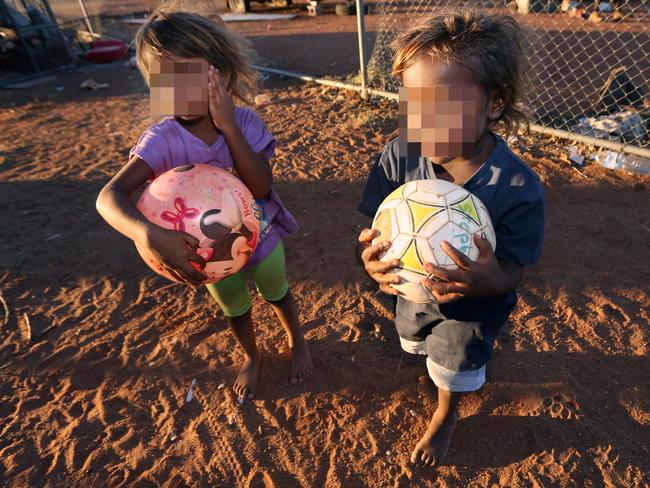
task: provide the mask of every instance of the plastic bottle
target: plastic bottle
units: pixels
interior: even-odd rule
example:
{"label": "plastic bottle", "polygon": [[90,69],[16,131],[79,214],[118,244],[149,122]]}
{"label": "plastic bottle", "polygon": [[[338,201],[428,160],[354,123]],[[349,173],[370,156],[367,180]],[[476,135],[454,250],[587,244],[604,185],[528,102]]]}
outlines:
{"label": "plastic bottle", "polygon": [[650,175],[650,159],[637,155],[618,153],[610,150],[597,154],[594,160],[604,167],[610,169],[616,169],[623,170],[639,174]]}
{"label": "plastic bottle", "polygon": [[621,154],[619,159],[621,162],[620,168],[624,170],[639,174],[650,175],[650,159],[641,156],[628,154]]}

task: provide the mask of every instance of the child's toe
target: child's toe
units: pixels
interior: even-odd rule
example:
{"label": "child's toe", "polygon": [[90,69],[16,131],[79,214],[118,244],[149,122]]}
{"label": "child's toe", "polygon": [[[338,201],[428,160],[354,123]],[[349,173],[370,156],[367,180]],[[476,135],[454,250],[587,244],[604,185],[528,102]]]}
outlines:
{"label": "child's toe", "polygon": [[416,464],[418,460],[419,451],[420,450],[416,449],[412,452],[410,460],[412,462],[410,463]]}

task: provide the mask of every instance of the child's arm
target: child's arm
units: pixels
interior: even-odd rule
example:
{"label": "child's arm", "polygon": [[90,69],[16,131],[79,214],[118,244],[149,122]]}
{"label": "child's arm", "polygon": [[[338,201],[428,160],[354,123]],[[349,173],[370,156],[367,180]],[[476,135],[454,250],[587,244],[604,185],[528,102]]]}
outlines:
{"label": "child's arm", "polygon": [[249,189],[255,198],[264,198],[270,193],[272,181],[272,174],[268,159],[264,152],[254,153],[244,135],[235,118],[235,108],[225,78],[211,66],[208,73],[209,87],[209,111],[215,125],[223,134],[234,160],[237,172],[244,183]]}
{"label": "child's arm", "polygon": [[523,278],[524,266],[508,261],[499,261],[493,251],[488,241],[476,235],[474,240],[480,252],[478,259],[474,262],[444,240],[441,244],[442,249],[452,258],[459,268],[452,270],[442,268],[429,263],[424,265],[425,270],[444,282],[438,282],[428,278],[423,280],[423,284],[435,297],[439,303],[446,303],[455,301],[463,298],[501,295],[513,291]]}
{"label": "child's arm", "polygon": [[390,274],[390,271],[400,264],[398,259],[388,262],[382,262],[378,260],[378,255],[390,247],[390,242],[386,240],[372,246],[372,241],[378,234],[377,230],[365,228],[360,232],[356,249],[356,256],[358,261],[364,268],[369,277],[378,283],[381,291],[391,295],[397,295],[400,293],[390,284],[398,284],[400,280],[399,276],[394,274]]}
{"label": "child's arm", "polygon": [[370,229],[370,220],[384,199],[388,195],[398,187],[400,183],[392,181],[387,177],[384,165],[381,163],[388,161],[395,144],[395,139],[385,147],[380,156],[378,156],[370,172],[358,210],[362,214],[369,219],[364,222],[365,228],[359,233],[356,249],[356,256],[358,261],[364,268],[369,277],[379,284],[380,291],[392,295],[399,295],[399,291],[390,285],[401,283],[399,276],[390,272],[400,263],[397,259],[387,262],[379,261],[379,255],[390,246],[389,240],[383,240],[375,245],[371,243],[380,233],[375,229]]}
{"label": "child's arm", "polygon": [[194,261],[203,266],[205,261],[195,251],[198,245],[198,239],[184,232],[165,229],[150,222],[142,215],[130,199],[134,192],[154,174],[145,160],[134,156],[111,180],[101,191],[96,202],[97,211],[111,226],[134,241],[144,253],[148,254],[171,274],[181,281],[197,286],[207,278],[191,266],[190,261]]}

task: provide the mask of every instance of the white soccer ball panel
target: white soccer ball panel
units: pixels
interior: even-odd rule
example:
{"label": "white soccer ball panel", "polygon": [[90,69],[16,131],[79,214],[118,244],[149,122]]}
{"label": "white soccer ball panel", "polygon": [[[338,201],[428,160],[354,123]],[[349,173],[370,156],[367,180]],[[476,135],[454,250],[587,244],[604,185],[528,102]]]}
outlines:
{"label": "white soccer ball panel", "polygon": [[[459,225],[454,221],[451,226],[452,233],[451,238],[448,242],[462,253],[467,255],[469,253],[472,242],[473,229],[469,229],[464,226],[466,225]],[[463,224],[467,224],[464,221]]]}
{"label": "white soccer ball panel", "polygon": [[474,234],[470,235],[470,243],[469,247],[465,253],[472,261],[476,261],[479,256],[479,251],[475,244],[473,240],[473,235]]}
{"label": "white soccer ball panel", "polygon": [[464,188],[453,185],[456,187],[452,188],[444,195],[448,205],[451,205],[461,200],[467,196],[468,192]]}
{"label": "white soccer ball panel", "polygon": [[440,230],[444,226],[449,222],[448,211],[445,209],[434,216],[418,231],[418,235],[428,238]]}
{"label": "white soccer ball panel", "polygon": [[457,226],[470,233],[474,233],[481,228],[475,223],[475,221],[465,214],[453,211],[451,213],[451,219],[453,223]]}
{"label": "white soccer ball panel", "polygon": [[432,297],[421,284],[422,280],[426,278],[426,276],[410,272],[406,270],[400,270],[396,273],[402,278],[402,283],[395,285],[391,285],[401,293],[404,298],[415,303],[429,303],[433,302]]}
{"label": "white soccer ball panel", "polygon": [[428,239],[424,237],[416,237],[416,246],[418,251],[418,255],[420,256],[422,265],[428,262],[435,264],[437,263],[436,258],[430,246]]}
{"label": "white soccer ball panel", "polygon": [[401,200],[395,210],[397,222],[399,223],[399,232],[408,233],[413,233],[414,231],[412,224],[413,224],[413,220],[409,206],[407,200]]}
{"label": "white soccer ball panel", "polygon": [[419,190],[409,195],[409,200],[426,205],[446,206],[446,201],[443,195],[435,193],[427,192]]}
{"label": "white soccer ball panel", "polygon": [[432,251],[439,266],[445,268],[456,267],[454,262],[442,248],[440,244],[443,240],[453,244],[454,223],[448,222],[435,234],[428,239]]}
{"label": "white soccer ball panel", "polygon": [[391,245],[384,255],[381,259],[383,261],[388,261],[392,259],[400,259],[401,257],[406,251],[412,240],[411,235],[399,233],[393,237]]}
{"label": "white soccer ball panel", "polygon": [[403,187],[403,191],[402,193],[404,198],[409,198],[411,194],[412,194],[417,191],[418,187],[418,181],[407,182]]}

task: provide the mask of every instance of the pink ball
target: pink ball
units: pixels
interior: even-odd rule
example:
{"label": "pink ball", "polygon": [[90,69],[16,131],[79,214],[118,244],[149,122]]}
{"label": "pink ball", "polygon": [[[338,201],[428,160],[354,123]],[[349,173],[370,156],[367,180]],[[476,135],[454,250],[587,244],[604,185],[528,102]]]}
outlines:
{"label": "pink ball", "polygon": [[[203,271],[208,278],[204,283],[214,283],[241,270],[254,252],[259,240],[260,226],[260,210],[256,204],[253,195],[239,178],[227,171],[203,164],[195,164],[177,167],[161,175],[147,186],[136,205],[139,210],[149,221],[164,228],[187,232],[200,240],[197,252],[207,262]],[[153,260],[146,258],[142,251],[137,249],[145,261],[156,272],[173,281],[178,281]],[[197,270],[199,264],[193,263]]]}

